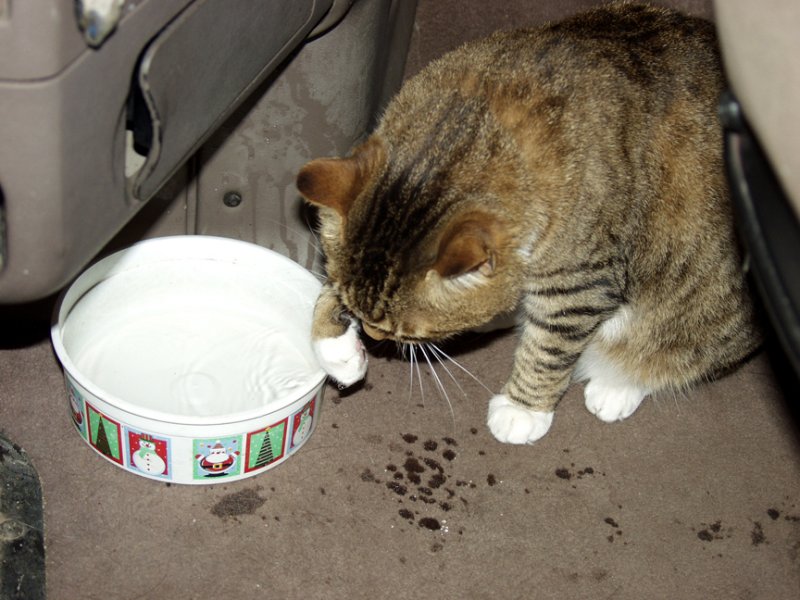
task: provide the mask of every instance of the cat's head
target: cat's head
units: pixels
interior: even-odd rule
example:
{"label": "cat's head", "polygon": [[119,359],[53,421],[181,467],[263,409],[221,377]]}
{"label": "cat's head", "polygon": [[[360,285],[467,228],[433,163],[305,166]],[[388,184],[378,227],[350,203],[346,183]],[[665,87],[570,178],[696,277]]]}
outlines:
{"label": "cat's head", "polygon": [[512,310],[518,301],[524,258],[531,238],[530,224],[523,224],[522,212],[516,162],[500,133],[485,125],[485,110],[458,98],[448,106],[434,108],[428,124],[415,117],[391,115],[373,135],[345,158],[322,158],[308,163],[297,176],[297,187],[305,199],[319,207],[321,242],[326,256],[329,281],[345,307],[360,320],[366,332],[375,339],[388,338],[406,342],[438,340],[489,322],[495,315]]}

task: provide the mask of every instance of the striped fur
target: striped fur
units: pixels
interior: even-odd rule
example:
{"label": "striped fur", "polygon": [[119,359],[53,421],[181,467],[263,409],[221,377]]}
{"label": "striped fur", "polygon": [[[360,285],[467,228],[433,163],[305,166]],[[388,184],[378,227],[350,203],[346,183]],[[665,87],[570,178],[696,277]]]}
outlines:
{"label": "striped fur", "polygon": [[[524,324],[513,371],[494,412],[522,408],[534,414],[551,413],[572,379],[587,379],[587,407],[606,420],[628,416],[645,394],[706,380],[734,368],[754,352],[760,339],[741,269],[722,165],[721,133],[715,107],[723,82],[712,25],[668,10],[624,4],[597,9],[540,29],[501,33],[466,45],[436,61],[406,84],[387,109],[375,132],[347,158],[314,160],[298,175],[298,187],[306,199],[320,207],[321,230],[329,277],[315,320],[315,338],[338,337],[348,325],[342,314],[355,316],[374,335],[411,343],[445,338],[479,325],[521,306]],[[625,397],[624,407],[611,410],[606,398]]]}

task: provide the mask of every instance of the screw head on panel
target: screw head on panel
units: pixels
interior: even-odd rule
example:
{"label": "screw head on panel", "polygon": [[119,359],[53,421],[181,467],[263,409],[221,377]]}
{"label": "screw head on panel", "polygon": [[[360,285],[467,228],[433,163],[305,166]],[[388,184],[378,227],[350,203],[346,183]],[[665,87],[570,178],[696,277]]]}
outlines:
{"label": "screw head on panel", "polygon": [[233,208],[239,206],[242,202],[242,197],[240,193],[234,191],[230,191],[225,193],[223,198],[223,202],[225,206]]}

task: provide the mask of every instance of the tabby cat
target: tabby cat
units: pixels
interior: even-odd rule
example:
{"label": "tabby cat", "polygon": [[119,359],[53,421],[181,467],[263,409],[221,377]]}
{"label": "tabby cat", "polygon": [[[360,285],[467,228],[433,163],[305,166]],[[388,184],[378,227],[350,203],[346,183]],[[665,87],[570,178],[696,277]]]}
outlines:
{"label": "tabby cat", "polygon": [[630,417],[646,396],[665,389],[682,389],[730,371],[754,353],[760,342],[737,251],[723,168],[721,128],[715,110],[724,82],[712,24],[666,9],[625,3],[604,6],[538,29],[498,33],[448,53],[408,81],[388,107],[374,133],[348,157],[315,159],[299,172],[296,185],[306,200],[319,207],[321,241],[327,260],[328,279],[316,305],[312,337],[322,366],[344,386],[364,377],[367,361],[359,336],[360,326],[372,338],[415,344],[447,338],[519,308],[522,333],[509,381],[489,403],[488,427],[500,442],[531,443],[549,431],[556,405],[572,380],[585,381],[585,405],[607,423]]}

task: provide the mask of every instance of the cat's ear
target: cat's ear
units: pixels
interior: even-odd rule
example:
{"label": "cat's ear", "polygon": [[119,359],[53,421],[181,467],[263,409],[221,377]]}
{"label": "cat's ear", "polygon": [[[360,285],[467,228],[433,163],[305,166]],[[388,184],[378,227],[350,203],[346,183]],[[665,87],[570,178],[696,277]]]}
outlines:
{"label": "cat's ear", "polygon": [[337,211],[341,217],[346,217],[354,200],[358,196],[383,157],[382,144],[374,137],[357,147],[348,158],[325,158],[313,160],[301,169],[296,180],[297,187],[303,197],[312,204],[331,208]]}
{"label": "cat's ear", "polygon": [[452,278],[471,273],[479,273],[488,277],[494,273],[499,243],[498,235],[499,225],[495,217],[488,213],[468,213],[457,219],[449,225],[439,243],[438,253],[433,268],[442,278]]}

